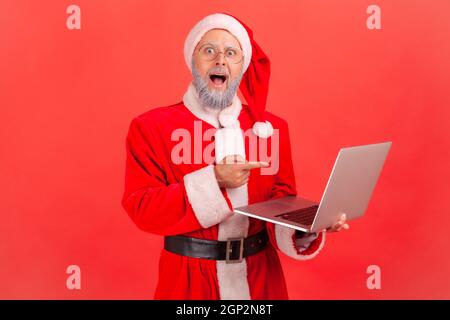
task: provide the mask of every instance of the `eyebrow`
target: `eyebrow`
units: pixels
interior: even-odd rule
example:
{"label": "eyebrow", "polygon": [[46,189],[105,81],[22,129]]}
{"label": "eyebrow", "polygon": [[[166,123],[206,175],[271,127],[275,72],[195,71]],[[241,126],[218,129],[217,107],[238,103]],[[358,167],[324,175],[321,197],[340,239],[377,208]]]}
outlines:
{"label": "eyebrow", "polygon": [[[209,41],[204,43],[200,45],[199,44],[199,48],[207,44],[210,44],[216,46],[220,46],[216,43],[218,42],[211,41]],[[240,49],[240,48],[233,45],[227,45],[226,44],[225,49],[230,49],[228,48],[235,49]]]}

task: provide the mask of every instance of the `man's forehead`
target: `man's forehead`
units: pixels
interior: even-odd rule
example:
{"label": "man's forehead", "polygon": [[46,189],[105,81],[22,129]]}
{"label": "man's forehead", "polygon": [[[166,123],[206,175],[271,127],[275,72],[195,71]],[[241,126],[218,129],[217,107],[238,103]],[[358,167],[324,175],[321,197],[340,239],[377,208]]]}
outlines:
{"label": "man's forehead", "polygon": [[204,34],[199,43],[199,45],[207,43],[210,43],[215,45],[218,46],[222,44],[226,47],[241,47],[240,43],[235,36],[231,34],[228,30],[222,29],[213,29]]}

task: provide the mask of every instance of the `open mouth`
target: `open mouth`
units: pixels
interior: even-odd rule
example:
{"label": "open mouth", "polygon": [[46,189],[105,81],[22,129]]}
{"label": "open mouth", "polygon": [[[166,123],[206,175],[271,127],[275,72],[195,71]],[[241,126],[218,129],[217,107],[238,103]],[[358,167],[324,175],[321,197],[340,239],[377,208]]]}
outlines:
{"label": "open mouth", "polygon": [[218,74],[211,74],[209,78],[215,87],[222,87],[225,83],[227,81],[227,77],[226,75]]}

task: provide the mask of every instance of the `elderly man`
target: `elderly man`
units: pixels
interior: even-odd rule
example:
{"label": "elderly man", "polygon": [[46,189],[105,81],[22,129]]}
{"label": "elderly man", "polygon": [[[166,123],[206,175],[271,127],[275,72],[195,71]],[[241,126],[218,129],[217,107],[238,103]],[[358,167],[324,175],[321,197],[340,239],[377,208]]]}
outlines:
{"label": "elderly man", "polygon": [[[290,228],[233,213],[233,208],[286,195],[296,195],[296,191],[287,122],[265,110],[270,70],[270,61],[253,39],[252,31],[243,23],[231,15],[219,13],[207,16],[195,25],[186,38],[184,49],[185,60],[194,77],[181,102],[170,106],[153,109],[133,119],[130,126],[126,142],[127,155],[125,185],[122,204],[136,225],[144,231],[164,236],[165,240],[159,263],[159,276],[155,299],[288,299],[284,277],[277,250],[297,260],[307,260],[316,256],[324,244],[326,232],[348,229],[344,214],[334,226],[317,234],[305,234]],[[254,154],[252,143],[245,143],[243,132],[249,132],[255,140],[276,144],[279,167],[273,175],[261,173],[271,165],[260,159],[249,159],[249,154]],[[187,145],[191,150],[184,148],[181,162],[174,150],[179,147],[180,130],[193,136]],[[185,161],[197,158],[198,151],[204,156],[209,150],[214,157],[213,162],[201,157],[199,161]],[[242,104],[236,93],[239,87],[248,103]],[[279,143],[272,141],[276,132]]]}

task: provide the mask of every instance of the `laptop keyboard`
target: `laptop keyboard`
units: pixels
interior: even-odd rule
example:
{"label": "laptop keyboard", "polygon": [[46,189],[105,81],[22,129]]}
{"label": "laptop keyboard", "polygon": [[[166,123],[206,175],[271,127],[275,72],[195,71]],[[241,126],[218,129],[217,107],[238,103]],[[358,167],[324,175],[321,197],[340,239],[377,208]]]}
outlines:
{"label": "laptop keyboard", "polygon": [[310,207],[304,208],[290,212],[282,214],[275,216],[285,220],[297,223],[306,226],[310,226],[313,222],[319,205],[315,205]]}

